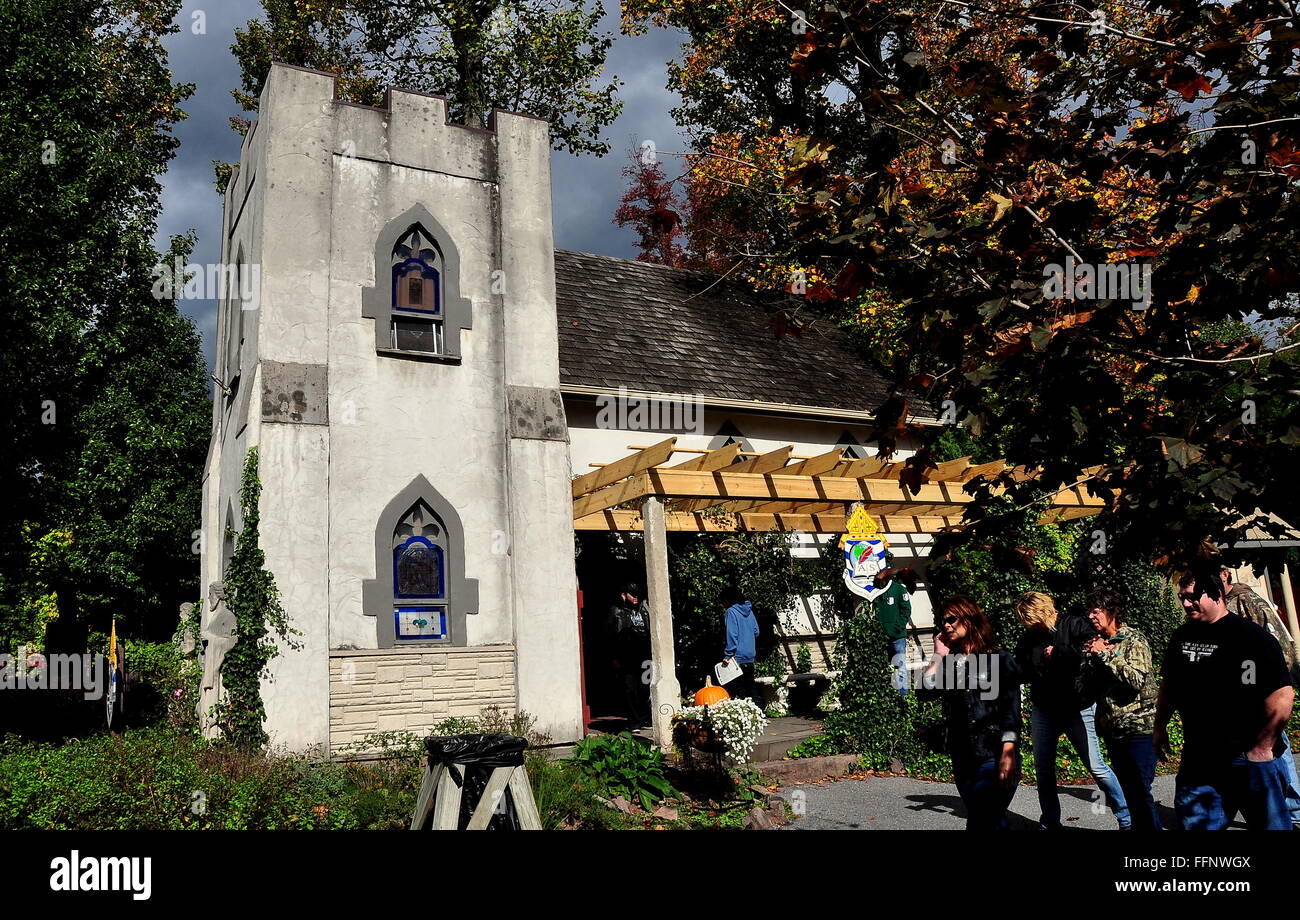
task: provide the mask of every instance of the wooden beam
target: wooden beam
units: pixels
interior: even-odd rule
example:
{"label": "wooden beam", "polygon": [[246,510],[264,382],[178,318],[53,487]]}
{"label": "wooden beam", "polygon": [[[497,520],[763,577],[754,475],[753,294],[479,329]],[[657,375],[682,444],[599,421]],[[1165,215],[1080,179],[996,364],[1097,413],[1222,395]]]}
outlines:
{"label": "wooden beam", "polygon": [[[785,467],[793,450],[793,446],[786,446],[739,463],[734,463],[726,468],[726,473],[765,473],[775,471]],[[669,510],[683,512],[699,511],[710,506],[713,502],[690,500],[669,503]]]}
{"label": "wooden beam", "polygon": [[690,459],[671,468],[676,470],[691,471],[710,471],[727,467],[735,463],[742,447],[738,441],[734,443],[706,452],[701,456]]}
{"label": "wooden beam", "polygon": [[969,482],[979,477],[996,475],[1006,468],[1006,463],[1002,460],[997,460],[986,463],[970,466],[958,477],[961,482]]}
{"label": "wooden beam", "polygon": [[[821,514],[777,514],[747,513],[735,515],[711,515],[700,513],[669,513],[665,515],[665,528],[669,531],[710,532],[781,531],[798,531],[812,533],[844,533],[845,521],[842,510]],[[890,515],[877,518],[883,533],[912,534],[934,533],[959,527],[963,524],[959,515],[937,515],[923,516]],[[645,524],[640,512],[629,510],[610,511],[606,510],[575,521],[575,530],[589,530],[635,532],[644,530]]]}
{"label": "wooden beam", "polygon": [[[837,448],[820,455],[794,463],[775,471],[774,475],[822,475],[829,474],[842,464],[843,454],[841,449]],[[736,513],[751,510],[758,510],[758,506],[770,504],[762,501],[750,500],[728,504],[727,510]]]}
{"label": "wooden beam", "polygon": [[575,519],[594,512],[617,506],[626,502],[641,498],[648,494],[647,470],[630,478],[617,483],[597,492],[582,496],[574,500],[574,515]]}
{"label": "wooden beam", "polygon": [[572,482],[572,494],[574,498],[590,493],[624,479],[643,470],[666,462],[674,452],[676,437],[672,437],[577,478]]}
{"label": "wooden beam", "polygon": [[[639,475],[647,478],[647,493],[704,500],[735,499],[830,501],[863,501],[868,504],[901,503],[919,503],[949,505],[963,505],[972,501],[959,484],[937,483],[920,486],[917,491],[906,490],[897,482],[875,479],[814,476],[792,476],[724,471],[700,473],[653,469]],[[1062,504],[1078,504],[1065,500]],[[587,496],[583,501],[599,496]],[[612,507],[611,503],[599,507]]]}
{"label": "wooden beam", "polygon": [[968,456],[956,459],[938,463],[935,470],[930,472],[929,481],[961,481],[961,474],[972,465]]}

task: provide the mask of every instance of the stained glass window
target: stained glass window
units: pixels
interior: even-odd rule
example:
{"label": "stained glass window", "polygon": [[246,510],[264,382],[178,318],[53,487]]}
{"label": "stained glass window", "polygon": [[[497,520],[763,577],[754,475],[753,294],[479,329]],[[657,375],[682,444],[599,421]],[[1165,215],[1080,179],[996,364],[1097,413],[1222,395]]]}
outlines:
{"label": "stained glass window", "polygon": [[443,597],[444,561],[442,549],[431,544],[422,537],[412,537],[395,550],[395,595],[404,598],[439,598]]}
{"label": "stained glass window", "polygon": [[437,639],[445,636],[447,591],[446,529],[427,503],[421,500],[416,502],[401,519],[393,533],[393,590],[394,614],[397,619],[396,636],[400,639]]}
{"label": "stained glass window", "polygon": [[415,224],[399,240],[392,253],[393,297],[393,310],[436,315],[441,315],[441,253],[429,235],[419,224]]}

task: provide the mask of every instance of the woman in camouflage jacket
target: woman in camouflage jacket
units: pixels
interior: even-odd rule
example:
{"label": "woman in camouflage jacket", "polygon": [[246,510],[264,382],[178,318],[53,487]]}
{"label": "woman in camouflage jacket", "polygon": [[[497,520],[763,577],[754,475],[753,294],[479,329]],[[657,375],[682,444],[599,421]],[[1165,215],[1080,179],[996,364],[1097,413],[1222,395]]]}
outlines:
{"label": "woman in camouflage jacket", "polygon": [[1160,830],[1162,825],[1151,791],[1156,762],[1153,735],[1158,690],[1152,654],[1146,638],[1137,630],[1123,623],[1119,600],[1111,591],[1099,590],[1089,594],[1086,606],[1088,617],[1099,635],[1083,646],[1084,657],[1077,681],[1080,694],[1097,699],[1097,728],[1107,743],[1113,770],[1118,778],[1130,810],[1133,829]]}

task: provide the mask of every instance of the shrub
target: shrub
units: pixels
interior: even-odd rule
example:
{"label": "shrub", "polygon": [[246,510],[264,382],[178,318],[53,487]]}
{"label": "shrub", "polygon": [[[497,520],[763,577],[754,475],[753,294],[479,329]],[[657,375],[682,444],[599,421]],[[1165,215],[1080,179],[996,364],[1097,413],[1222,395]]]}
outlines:
{"label": "shrub", "polygon": [[542,756],[529,758],[527,764],[529,778],[543,828],[547,830],[572,829],[621,829],[624,825],[621,814],[598,801],[596,797],[602,791],[599,782],[582,771],[579,765],[570,760],[552,760]]}
{"label": "shrub", "polygon": [[919,701],[914,693],[902,697],[893,684],[894,673],[884,632],[875,616],[865,613],[846,619],[837,643],[837,654],[843,656],[842,673],[835,683],[842,709],[827,715],[823,733],[843,752],[859,753],[878,768],[887,766],[894,757],[907,763],[935,751],[941,717],[937,701]]}
{"label": "shrub", "polygon": [[165,721],[180,729],[197,730],[199,726],[197,710],[202,667],[199,661],[186,658],[173,641],[153,643],[126,639],[125,644],[127,674],[130,682],[129,712],[133,724],[146,725]]}
{"label": "shrub", "polygon": [[659,749],[649,744],[639,741],[626,731],[617,735],[597,735],[586,738],[575,747],[572,759],[585,774],[596,780],[606,795],[620,795],[631,802],[639,802],[645,810],[650,811],[656,803],[677,793],[665,776],[663,754]]}
{"label": "shrub", "polygon": [[374,829],[406,827],[413,809],[419,774],[410,764],[344,764],[270,755],[210,742],[167,725],[127,731],[122,737],[100,735],[59,746],[21,742],[9,735],[0,747],[0,829],[144,830],[211,829]]}

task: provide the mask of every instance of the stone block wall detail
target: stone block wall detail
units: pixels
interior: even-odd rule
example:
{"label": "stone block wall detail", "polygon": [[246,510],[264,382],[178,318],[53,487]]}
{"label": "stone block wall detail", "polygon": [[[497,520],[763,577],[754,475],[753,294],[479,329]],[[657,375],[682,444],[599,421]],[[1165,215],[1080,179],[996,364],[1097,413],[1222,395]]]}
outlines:
{"label": "stone block wall detail", "polygon": [[391,650],[369,650],[331,651],[329,665],[329,714],[331,750],[361,741],[368,734],[402,730],[426,736],[437,723],[452,717],[475,716],[485,707],[495,705],[512,714],[516,707],[515,650],[513,646],[499,645],[462,648],[426,647]]}

